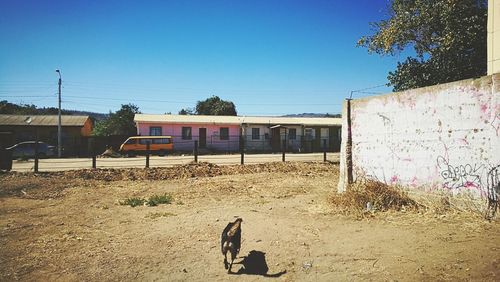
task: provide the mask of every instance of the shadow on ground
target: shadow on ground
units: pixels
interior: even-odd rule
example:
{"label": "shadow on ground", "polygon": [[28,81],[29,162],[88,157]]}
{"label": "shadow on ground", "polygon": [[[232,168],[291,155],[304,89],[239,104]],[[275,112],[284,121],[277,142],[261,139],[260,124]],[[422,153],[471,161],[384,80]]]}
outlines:
{"label": "shadow on ground", "polygon": [[237,272],[233,272],[230,274],[239,275],[245,274],[250,275],[260,275],[265,277],[269,277],[273,278],[278,277],[286,273],[286,270],[273,274],[268,274],[269,268],[266,261],[265,253],[260,251],[252,250],[247,256],[243,257],[242,261],[234,264],[239,264],[243,265]]}

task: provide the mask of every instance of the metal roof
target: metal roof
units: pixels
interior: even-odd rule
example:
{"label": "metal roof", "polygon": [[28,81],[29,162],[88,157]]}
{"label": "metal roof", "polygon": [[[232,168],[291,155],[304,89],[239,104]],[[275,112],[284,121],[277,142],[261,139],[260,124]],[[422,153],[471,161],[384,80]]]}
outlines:
{"label": "metal roof", "polygon": [[340,126],[342,122],[342,118],[319,118],[297,117],[275,117],[253,116],[217,116],[195,115],[163,115],[141,114],[135,114],[134,122],[140,122],[158,123],[181,123],[216,124],[232,124],[236,125],[247,124],[287,125],[326,126]]}
{"label": "metal roof", "polygon": [[[12,115],[0,114],[0,125],[23,126],[29,125],[34,126],[58,126],[58,115]],[[61,126],[83,126],[89,117],[90,116],[85,116],[61,115]]]}

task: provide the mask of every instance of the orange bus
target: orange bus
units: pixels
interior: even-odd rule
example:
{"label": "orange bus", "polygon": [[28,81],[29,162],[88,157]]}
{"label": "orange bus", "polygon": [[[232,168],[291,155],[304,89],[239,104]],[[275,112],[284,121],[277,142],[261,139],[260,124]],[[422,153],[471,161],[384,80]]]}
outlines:
{"label": "orange bus", "polygon": [[173,152],[173,141],[171,136],[134,136],[128,138],[120,147],[120,152],[126,155],[133,156],[137,154],[145,154],[148,141],[150,145],[150,152],[153,154],[157,154],[161,156],[165,155],[169,152]]}

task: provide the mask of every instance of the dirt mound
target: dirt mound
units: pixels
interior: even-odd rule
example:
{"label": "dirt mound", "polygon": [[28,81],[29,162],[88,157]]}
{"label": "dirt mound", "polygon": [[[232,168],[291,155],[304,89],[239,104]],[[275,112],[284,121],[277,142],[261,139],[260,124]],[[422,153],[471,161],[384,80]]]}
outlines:
{"label": "dirt mound", "polygon": [[296,163],[292,162],[286,163],[277,162],[261,164],[220,166],[209,163],[192,163],[184,165],[167,168],[133,169],[107,169],[89,170],[91,169],[49,173],[55,177],[88,179],[109,181],[132,180],[154,180],[177,179],[182,179],[200,177],[211,177],[223,175],[229,175],[268,172],[290,173],[313,174],[339,169],[334,165],[326,163]]}
{"label": "dirt mound", "polygon": [[271,172],[269,173],[291,173],[302,176],[315,176],[333,172],[336,174],[338,170],[338,166],[330,163],[310,162],[312,163],[296,162],[276,162],[261,164],[220,166],[209,163],[194,163],[167,168],[133,169],[91,169],[56,172],[32,173],[26,173],[12,172],[0,174],[0,182],[2,182],[0,189],[0,197],[5,196],[19,196],[35,198],[46,197],[54,198],[62,195],[62,191],[67,188],[78,186],[83,186],[85,187],[95,185],[94,181],[128,181],[182,179],[186,179],[206,177],[212,177],[224,175],[232,175]]}

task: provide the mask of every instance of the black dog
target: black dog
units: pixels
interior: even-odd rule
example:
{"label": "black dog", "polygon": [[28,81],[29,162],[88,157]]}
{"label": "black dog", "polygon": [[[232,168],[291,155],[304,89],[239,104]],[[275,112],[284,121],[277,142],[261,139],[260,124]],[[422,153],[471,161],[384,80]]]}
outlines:
{"label": "black dog", "polygon": [[[224,257],[224,263],[225,269],[228,269],[228,273],[230,273],[234,260],[239,252],[241,245],[241,223],[243,219],[239,218],[235,220],[237,221],[228,224],[222,233],[221,238],[221,250]],[[227,255],[228,250],[231,254],[231,262],[228,266]]]}

